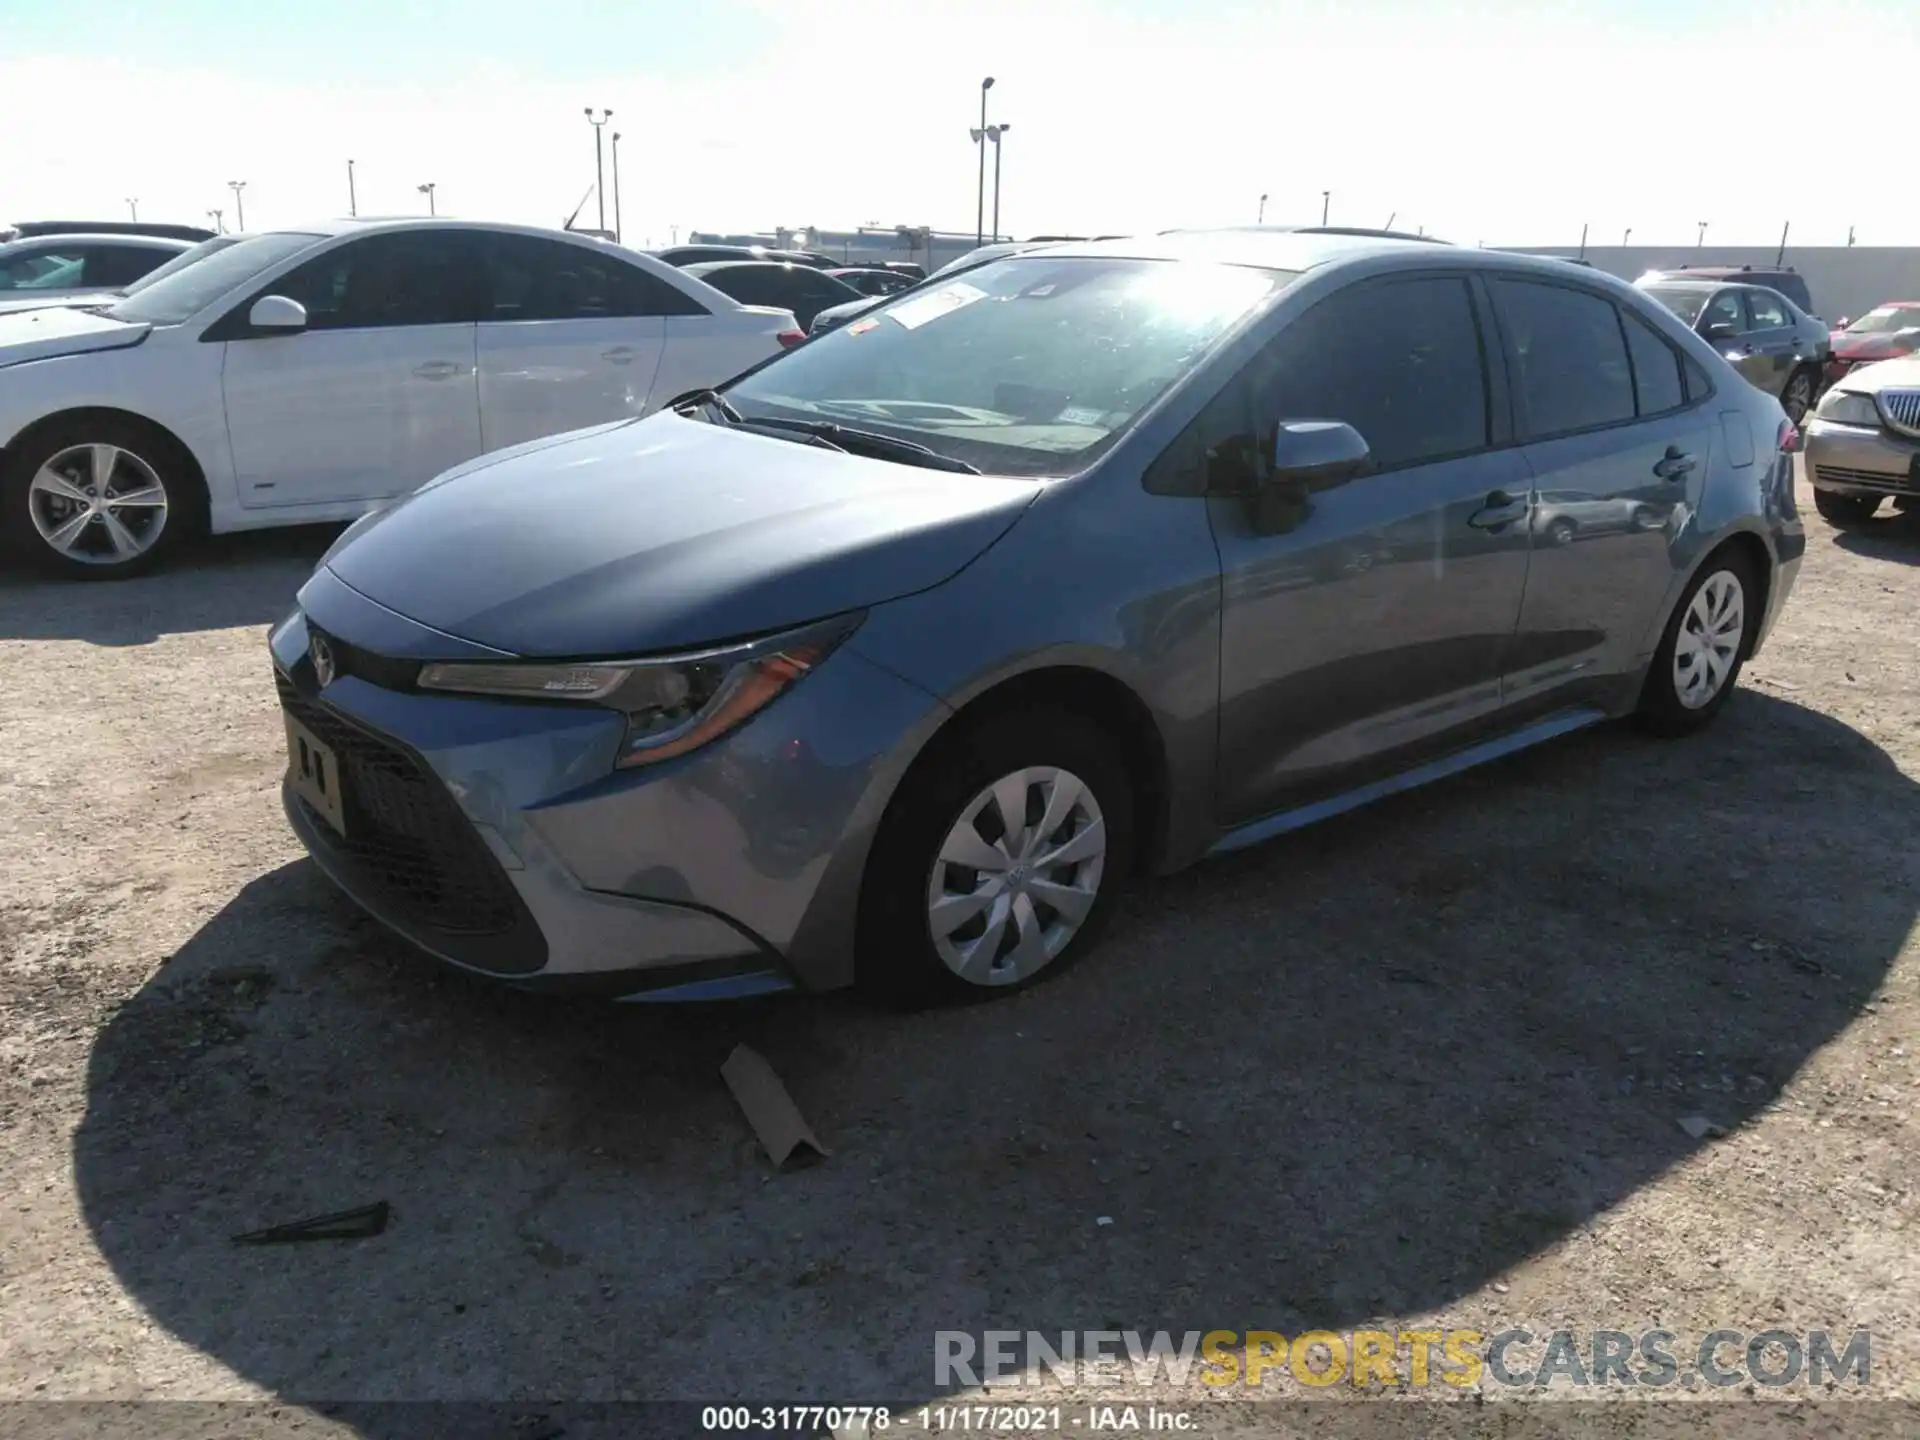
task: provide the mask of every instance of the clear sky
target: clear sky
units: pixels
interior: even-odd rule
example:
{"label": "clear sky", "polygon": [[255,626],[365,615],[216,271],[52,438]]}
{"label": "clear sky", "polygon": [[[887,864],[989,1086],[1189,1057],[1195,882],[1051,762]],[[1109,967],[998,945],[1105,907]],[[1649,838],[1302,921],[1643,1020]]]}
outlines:
{"label": "clear sky", "polygon": [[1419,227],[1462,243],[1576,245],[1584,222],[1594,243],[1690,244],[1702,219],[1710,242],[1772,244],[1788,219],[1796,243],[1920,244],[1920,193],[1907,162],[1920,126],[1920,0],[1266,0],[982,0],[928,5],[921,0],[631,0],[598,6],[567,0],[276,0],[242,8],[230,0],[25,0],[0,6],[0,219],[125,217],[202,221],[214,206],[235,220],[227,181],[245,180],[246,221],[255,230],[347,211],[346,160],[355,160],[361,214],[421,212],[420,182],[435,181],[441,213],[558,225],[595,178],[587,105],[612,107],[620,138],[623,231],[629,243],[667,243],[674,231],[914,223],[967,232],[974,224],[979,79],[995,75],[989,120],[1006,122],[1002,225],[1010,234],[1081,233],[1253,221],[1264,192],[1269,222],[1318,220],[1325,189],[1334,222]]}

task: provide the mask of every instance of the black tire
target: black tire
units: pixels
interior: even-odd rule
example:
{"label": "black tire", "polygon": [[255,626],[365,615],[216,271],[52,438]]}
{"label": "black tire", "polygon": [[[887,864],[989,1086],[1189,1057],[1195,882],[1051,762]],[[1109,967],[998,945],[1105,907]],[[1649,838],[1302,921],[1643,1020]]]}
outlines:
{"label": "black tire", "polygon": [[[1661,736],[1679,736],[1693,733],[1707,726],[1729,702],[1763,616],[1760,612],[1760,588],[1750,560],[1741,550],[1727,548],[1710,557],[1685,590],[1668,623],[1644,679],[1637,715],[1644,729]],[[1720,576],[1731,576],[1740,586],[1742,624],[1733,644],[1729,670],[1704,704],[1691,705],[1683,697],[1674,661],[1683,629],[1689,627],[1694,599]]]}
{"label": "black tire", "polygon": [[[204,493],[182,448],[161,430],[126,416],[79,416],[45,427],[18,446],[0,477],[0,546],[42,572],[88,580],[124,579],[151,570],[204,525]],[[80,446],[109,445],[124,453],[112,463],[111,485],[123,493],[158,486],[165,496],[165,506],[111,507],[124,532],[146,545],[119,560],[104,515],[88,522],[69,552],[56,548],[36,527],[36,512],[51,526],[62,518],[61,510],[79,503],[33,491],[34,477],[52,462],[62,478],[71,478],[82,492],[94,477],[82,457],[66,458]]]}
{"label": "black tire", "polygon": [[[1136,793],[1118,748],[1094,723],[1063,709],[1039,708],[999,714],[946,742],[916,765],[892,802],[878,832],[861,887],[856,958],[857,985],[869,998],[903,1008],[982,1000],[1013,992],[1061,972],[1094,944],[1132,863]],[[940,848],[966,812],[1000,778],[1034,767],[1052,767],[1079,779],[1099,810],[1107,844],[1088,916],[1050,959],[1025,975],[983,983],[962,978],[940,955],[929,918],[929,893]],[[949,884],[984,883],[987,872],[948,869]],[[1035,918],[1058,917],[1043,901],[1030,902]],[[1027,793],[1029,807],[1043,803],[1045,793],[1037,787]],[[1057,873],[1030,877],[1035,884],[1062,877]],[[973,920],[952,933],[964,942]],[[1015,928],[1010,924],[1000,950],[1008,949]]]}
{"label": "black tire", "polygon": [[1571,543],[1576,533],[1576,527],[1573,521],[1564,517],[1557,517],[1549,525],[1547,531],[1548,538],[1554,545],[1565,545]]}
{"label": "black tire", "polygon": [[1844,494],[1816,488],[1814,493],[1815,507],[1821,517],[1837,527],[1848,527],[1866,524],[1872,520],[1880,505],[1880,497]]}
{"label": "black tire", "polygon": [[1818,378],[1813,370],[1803,366],[1790,377],[1780,399],[1788,418],[1798,430],[1817,398]]}

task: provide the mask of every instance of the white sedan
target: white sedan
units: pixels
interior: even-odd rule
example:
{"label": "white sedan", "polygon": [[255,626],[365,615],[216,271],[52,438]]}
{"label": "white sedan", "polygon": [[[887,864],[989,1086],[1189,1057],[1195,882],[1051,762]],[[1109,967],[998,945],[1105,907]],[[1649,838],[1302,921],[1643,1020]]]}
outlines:
{"label": "white sedan", "polygon": [[475,456],[567,431],[642,416],[685,391],[719,383],[804,338],[789,312],[741,304],[655,258],[580,236],[530,228],[434,220],[335,222],[245,237],[102,309],[55,308],[0,315],[0,543],[56,569],[83,576],[132,574],[193,533],[351,519]]}

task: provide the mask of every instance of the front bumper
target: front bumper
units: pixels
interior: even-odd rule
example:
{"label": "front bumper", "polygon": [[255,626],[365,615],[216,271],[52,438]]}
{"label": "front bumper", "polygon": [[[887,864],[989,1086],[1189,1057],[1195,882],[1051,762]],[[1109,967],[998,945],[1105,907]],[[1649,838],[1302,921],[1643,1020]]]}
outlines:
{"label": "front bumper", "polygon": [[1920,439],[1901,436],[1886,429],[1841,424],[1809,418],[1804,445],[1808,477],[1815,488],[1837,493],[1867,496],[1920,495]]}
{"label": "front bumper", "polygon": [[[613,772],[623,719],[599,707],[498,701],[411,690],[402,679],[433,646],[432,633],[381,610],[322,570],[270,640],[284,710],[339,753],[349,837],[344,840],[289,787],[282,787],[290,823],[319,866],[375,918],[450,965],[524,987],[708,998],[787,987],[826,988],[851,980],[855,901],[870,835],[917,733],[942,713],[937,701],[845,648],[736,732],[690,755],[641,770]],[[307,649],[314,628],[357,658],[322,689]]]}

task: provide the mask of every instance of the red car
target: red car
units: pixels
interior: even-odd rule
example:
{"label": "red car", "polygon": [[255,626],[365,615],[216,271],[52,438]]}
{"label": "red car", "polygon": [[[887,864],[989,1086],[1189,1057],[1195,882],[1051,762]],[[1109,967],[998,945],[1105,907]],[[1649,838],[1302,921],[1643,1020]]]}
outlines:
{"label": "red car", "polygon": [[1885,302],[1846,326],[1831,333],[1833,352],[1825,371],[1826,384],[1831,385],[1857,366],[1920,352],[1920,301]]}

